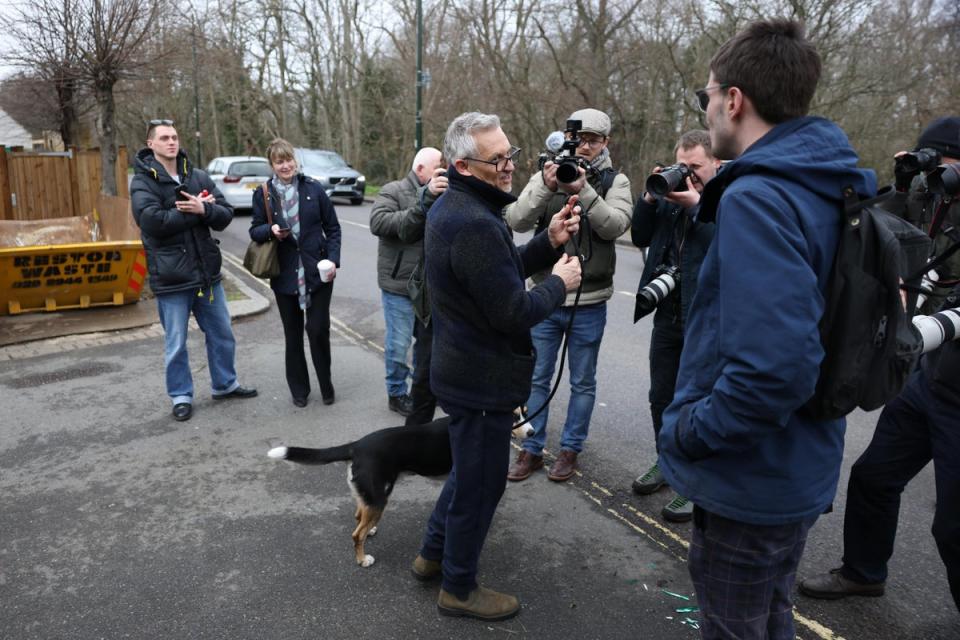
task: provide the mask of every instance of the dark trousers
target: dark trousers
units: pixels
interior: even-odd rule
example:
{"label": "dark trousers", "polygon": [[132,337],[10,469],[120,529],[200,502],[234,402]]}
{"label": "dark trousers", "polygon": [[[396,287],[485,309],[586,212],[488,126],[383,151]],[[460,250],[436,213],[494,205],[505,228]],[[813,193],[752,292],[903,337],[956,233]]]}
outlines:
{"label": "dark trousers", "polygon": [[430,366],[432,354],[432,322],[425,325],[418,319],[414,320],[414,333],[415,341],[413,349],[414,370],[412,375],[411,396],[413,411],[405,420],[405,425],[425,424],[432,421],[434,417],[437,401],[430,388]]}
{"label": "dark trousers", "polygon": [[940,555],[946,567],[949,584],[955,604],[960,610],[960,398],[947,398],[933,392],[923,372],[919,371],[912,375],[901,393],[883,409],[870,444],[854,465],[849,479],[844,525],[843,575],[854,582],[875,583],[884,581],[887,576],[887,563],[893,552],[902,491],[911,479],[933,459],[936,487],[936,507],[932,530]]}
{"label": "dark trousers", "polygon": [[683,330],[680,322],[673,310],[672,297],[668,297],[662,304],[665,308],[658,308],[654,317],[654,325],[651,337],[649,357],[650,375],[649,401],[657,449],[659,451],[659,435],[663,422],[662,417],[665,410],[672,401],[674,395],[683,343]]}
{"label": "dark trousers", "polygon": [[476,578],[479,557],[498,503],[504,491],[509,463],[509,445],[513,420],[512,412],[478,412],[441,402],[442,408],[452,417],[449,429],[453,466],[428,522],[420,554],[427,560],[442,561],[443,589],[464,600],[477,585]]}
{"label": "dark trousers", "polygon": [[808,530],[816,520],[816,516],[801,522],[781,525],[756,525],[724,518],[695,506],[693,531],[689,554],[689,569],[695,588],[700,609],[701,637],[705,639],[744,640],[794,640],[792,593],[797,567],[805,545]]}
{"label": "dark trousers", "polygon": [[285,342],[285,372],[288,385],[293,397],[307,399],[311,389],[307,364],[304,349],[304,328],[308,339],[314,368],[323,397],[331,397],[334,391],[331,380],[330,311],[333,283],[325,283],[311,294],[312,303],[305,312],[299,307],[298,296],[274,292],[283,327]]}

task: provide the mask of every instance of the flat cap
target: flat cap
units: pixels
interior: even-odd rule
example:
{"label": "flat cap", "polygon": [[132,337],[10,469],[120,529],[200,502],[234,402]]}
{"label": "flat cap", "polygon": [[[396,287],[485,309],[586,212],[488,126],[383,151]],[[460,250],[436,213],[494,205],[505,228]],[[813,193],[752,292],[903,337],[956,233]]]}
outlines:
{"label": "flat cap", "polygon": [[588,108],[578,110],[571,114],[569,120],[580,120],[582,124],[581,132],[586,132],[598,134],[605,137],[609,136],[611,128],[611,121],[608,115],[603,112],[596,109]]}

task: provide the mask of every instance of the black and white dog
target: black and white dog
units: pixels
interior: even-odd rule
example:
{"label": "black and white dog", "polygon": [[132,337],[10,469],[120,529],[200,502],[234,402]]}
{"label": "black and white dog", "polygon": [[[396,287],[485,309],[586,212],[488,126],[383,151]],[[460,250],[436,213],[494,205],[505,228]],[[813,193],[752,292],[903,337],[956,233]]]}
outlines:
{"label": "black and white dog", "polygon": [[[351,443],[329,448],[275,447],[268,452],[269,457],[304,464],[324,464],[340,461],[349,461],[348,482],[357,504],[355,515],[357,524],[352,534],[357,564],[363,567],[370,567],[376,559],[364,552],[364,543],[367,537],[374,534],[399,474],[407,472],[429,477],[447,475],[452,467],[448,430],[450,418],[444,417],[423,425],[390,427],[373,432]],[[513,431],[519,437],[527,437],[533,429],[524,425]],[[517,423],[522,421],[525,411],[519,408],[515,413]]]}

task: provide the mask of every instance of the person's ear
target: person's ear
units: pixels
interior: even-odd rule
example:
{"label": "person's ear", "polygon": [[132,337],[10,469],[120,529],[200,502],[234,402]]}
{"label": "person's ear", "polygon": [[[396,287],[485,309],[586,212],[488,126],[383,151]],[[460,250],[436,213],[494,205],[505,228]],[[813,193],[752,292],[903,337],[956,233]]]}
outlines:
{"label": "person's ear", "polygon": [[744,115],[747,107],[746,103],[747,99],[739,87],[733,86],[727,89],[724,95],[724,101],[723,106],[727,109],[728,117],[732,119]]}

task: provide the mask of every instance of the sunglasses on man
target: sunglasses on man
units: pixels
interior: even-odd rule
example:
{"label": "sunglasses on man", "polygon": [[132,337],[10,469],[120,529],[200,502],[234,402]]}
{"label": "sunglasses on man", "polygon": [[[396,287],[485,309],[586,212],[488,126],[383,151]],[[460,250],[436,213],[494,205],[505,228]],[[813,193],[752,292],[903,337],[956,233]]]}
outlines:
{"label": "sunglasses on man", "polygon": [[731,85],[725,84],[719,84],[715,85],[711,85],[695,91],[698,107],[702,112],[706,112],[710,100],[709,93],[710,90],[717,89],[722,90],[727,88]]}

